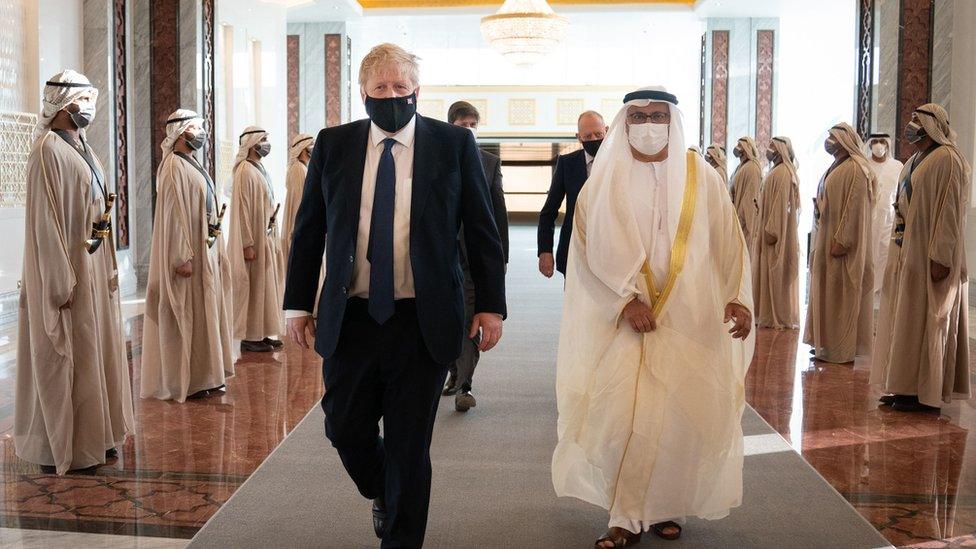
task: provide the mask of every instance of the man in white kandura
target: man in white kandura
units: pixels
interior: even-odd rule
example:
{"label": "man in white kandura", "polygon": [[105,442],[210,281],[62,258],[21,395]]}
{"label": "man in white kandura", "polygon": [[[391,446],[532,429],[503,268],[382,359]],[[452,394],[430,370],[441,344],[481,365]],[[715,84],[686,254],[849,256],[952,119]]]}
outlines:
{"label": "man in white kandura", "polygon": [[751,276],[745,240],[728,192],[719,177],[699,154],[686,153],[681,114],[675,97],[658,86],[629,93],[612,124],[576,208],[557,364],[558,442],[551,467],[557,495],[575,497],[610,510],[609,530],[594,547],[617,548],[632,545],[649,529],[665,539],[677,539],[685,516],[721,519],[742,501],[743,438],[740,421],[744,405],[744,376],[753,354]]}
{"label": "man in white kandura", "polygon": [[895,158],[889,134],[870,134],[865,155],[871,160],[868,164],[876,178],[878,190],[872,214],[873,234],[872,256],[875,278],[875,302],[879,304],[888,252],[891,241],[897,183],[904,164]]}

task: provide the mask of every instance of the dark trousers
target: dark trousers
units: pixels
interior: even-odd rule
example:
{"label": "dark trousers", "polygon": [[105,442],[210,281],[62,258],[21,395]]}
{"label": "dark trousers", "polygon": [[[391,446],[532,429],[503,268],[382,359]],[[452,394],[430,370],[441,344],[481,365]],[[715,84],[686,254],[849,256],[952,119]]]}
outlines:
{"label": "dark trousers", "polygon": [[[385,496],[388,529],[380,547],[386,548],[420,548],[423,544],[428,513],[431,480],[430,445],[440,392],[446,377],[447,365],[437,364],[431,357],[422,338],[413,299],[397,301],[395,314],[381,326],[369,316],[366,299],[351,298],[348,303],[337,347],[333,356],[323,361],[323,373],[326,391],[322,404],[326,416],[325,425],[326,435],[337,450],[343,464],[362,495],[369,499]],[[383,419],[383,437],[379,433],[379,420]]]}

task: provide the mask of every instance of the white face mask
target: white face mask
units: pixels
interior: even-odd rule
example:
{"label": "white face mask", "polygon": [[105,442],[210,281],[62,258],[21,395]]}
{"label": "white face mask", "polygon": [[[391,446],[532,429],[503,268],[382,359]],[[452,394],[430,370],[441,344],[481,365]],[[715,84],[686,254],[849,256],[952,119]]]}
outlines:
{"label": "white face mask", "polygon": [[877,157],[884,157],[887,151],[887,145],[880,143],[874,143],[871,147],[872,154]]}
{"label": "white face mask", "polygon": [[478,128],[476,127],[468,127],[467,129],[471,131],[475,138],[477,139],[478,133]]}
{"label": "white face mask", "polygon": [[669,124],[643,123],[645,124],[633,124],[628,126],[628,138],[629,142],[634,149],[643,154],[649,156],[653,156],[659,153],[668,145],[669,139]]}

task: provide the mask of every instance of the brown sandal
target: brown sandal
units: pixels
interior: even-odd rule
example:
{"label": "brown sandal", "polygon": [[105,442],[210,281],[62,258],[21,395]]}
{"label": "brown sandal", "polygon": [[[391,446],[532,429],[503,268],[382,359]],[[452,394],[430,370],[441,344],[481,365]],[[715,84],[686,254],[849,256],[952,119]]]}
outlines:
{"label": "brown sandal", "polygon": [[[658,536],[666,540],[677,540],[681,535],[682,527],[674,521],[666,521],[652,525],[652,531]],[[678,532],[674,533],[666,533],[665,529],[676,528]]]}
{"label": "brown sandal", "polygon": [[605,549],[600,544],[608,541],[613,543],[613,549],[618,549],[627,547],[639,543],[641,537],[641,533],[634,534],[625,529],[617,527],[612,527],[600,538],[594,544],[594,549]]}

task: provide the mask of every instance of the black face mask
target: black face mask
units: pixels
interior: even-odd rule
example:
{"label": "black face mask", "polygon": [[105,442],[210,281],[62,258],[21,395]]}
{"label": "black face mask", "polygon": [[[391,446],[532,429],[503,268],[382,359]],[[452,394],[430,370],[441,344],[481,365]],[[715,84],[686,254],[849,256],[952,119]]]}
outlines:
{"label": "black face mask", "polygon": [[597,140],[583,141],[581,142],[582,146],[586,153],[593,157],[595,157],[604,139],[595,139]]}
{"label": "black face mask", "polygon": [[383,130],[389,133],[395,133],[407,125],[416,113],[416,92],[408,96],[389,98],[374,98],[367,95],[365,101],[366,112],[373,123]]}

